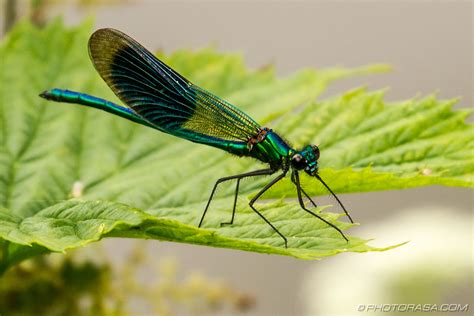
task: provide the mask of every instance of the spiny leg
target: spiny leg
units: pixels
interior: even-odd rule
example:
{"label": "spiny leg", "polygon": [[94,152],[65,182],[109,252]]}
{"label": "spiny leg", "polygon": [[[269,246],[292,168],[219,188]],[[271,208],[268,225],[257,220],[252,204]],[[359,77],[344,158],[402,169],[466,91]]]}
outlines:
{"label": "spiny leg", "polygon": [[315,174],[315,176],[327,189],[337,201],[342,208],[346,215],[352,224],[353,223],[355,222],[353,220],[346,209],[342,203],[336,195],[330,188],[322,179],[318,174]]}
{"label": "spiny leg", "polygon": [[[305,196],[311,203],[316,209],[317,207],[317,205],[304,190],[300,185],[301,192],[305,195]],[[296,183],[294,177],[294,171],[291,175],[291,180],[296,186]]]}
{"label": "spiny leg", "polygon": [[220,183],[234,179],[238,179],[234,201],[233,211],[232,216],[231,222],[229,223],[232,223],[235,215],[236,203],[237,201],[238,187],[240,179],[247,177],[257,176],[264,175],[270,175],[272,174],[276,171],[272,169],[261,169],[263,170],[258,170],[237,175],[225,177],[218,179],[215,184],[212,191],[208,201],[205,209],[203,213],[200,221],[198,227],[201,227],[202,224],[205,216],[217,187]]}
{"label": "spiny leg", "polygon": [[310,197],[303,189],[304,188],[300,187],[302,192],[311,203],[316,209],[317,207],[317,205]]}
{"label": "spiny leg", "polygon": [[243,176],[238,178],[237,179],[234,201],[232,214],[230,222],[223,222],[219,225],[223,226],[228,225],[232,225],[235,217],[236,207],[239,189],[240,180],[244,178],[249,177],[267,175],[274,173],[275,171],[268,173],[267,174],[268,170],[273,170],[271,169],[262,169],[264,170],[259,170],[251,172],[247,174],[243,174]]}
{"label": "spiny leg", "polygon": [[235,193],[234,200],[233,209],[231,218],[230,222],[221,222],[220,226],[231,225],[232,225],[234,220],[236,208],[237,201],[239,188],[240,180],[243,178],[238,178],[237,180]]}
{"label": "spiny leg", "polygon": [[338,227],[331,223],[326,220],[320,216],[309,210],[305,207],[303,199],[301,193],[301,187],[299,179],[299,175],[297,171],[293,171],[292,180],[293,178],[297,189],[297,192],[299,203],[302,209],[321,220],[323,222],[337,230],[348,243],[348,241],[347,237],[344,234]]}
{"label": "spiny leg", "polygon": [[284,241],[285,245],[285,248],[289,248],[287,246],[287,240],[285,236],[273,225],[272,226],[271,222],[266,219],[253,205],[262,194],[264,193],[276,183],[286,176],[287,170],[284,170],[284,172],[269,183],[253,197],[249,203],[249,205],[253,210],[255,212],[280,236]]}

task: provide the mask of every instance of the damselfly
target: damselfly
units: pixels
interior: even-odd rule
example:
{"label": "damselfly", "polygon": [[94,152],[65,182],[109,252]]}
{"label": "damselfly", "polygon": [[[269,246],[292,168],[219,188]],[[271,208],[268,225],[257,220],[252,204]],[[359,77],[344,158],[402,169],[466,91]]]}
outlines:
{"label": "damselfly", "polygon": [[346,237],[339,228],[306,207],[303,198],[303,194],[317,208],[315,203],[300,185],[299,171],[303,171],[319,180],[335,198],[349,219],[353,222],[349,214],[339,199],[318,174],[318,160],[321,152],[316,145],[308,145],[299,150],[294,149],[276,133],[269,128],[260,126],[254,120],[234,106],[205,90],[193,84],[161,61],[132,38],[116,30],[108,28],[95,31],[89,41],[89,55],[96,69],[106,83],[126,106],[121,106],[106,100],[82,93],[59,89],[53,89],[39,94],[43,98],[59,102],[74,103],[103,110],[135,122],[190,141],[216,147],[235,155],[251,157],[268,164],[268,168],[222,178],[218,179],[213,188],[199,223],[200,228],[217,187],[220,183],[231,180],[236,180],[235,194],[231,219],[221,225],[232,224],[235,216],[240,179],[268,175],[281,171],[279,175],[263,187],[249,202],[251,209],[267,223],[284,241],[287,248],[287,239],[254,205],[261,195],[290,172],[292,181],[296,187],[299,204],[303,210],[337,230],[347,242]]}

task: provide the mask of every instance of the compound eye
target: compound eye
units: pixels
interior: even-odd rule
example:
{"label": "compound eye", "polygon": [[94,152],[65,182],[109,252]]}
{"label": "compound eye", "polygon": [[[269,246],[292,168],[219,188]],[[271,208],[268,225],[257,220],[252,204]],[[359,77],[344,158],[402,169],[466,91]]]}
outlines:
{"label": "compound eye", "polygon": [[318,147],[319,146],[313,145],[312,146],[313,150],[316,160],[318,160],[320,156],[320,151]]}
{"label": "compound eye", "polygon": [[306,165],[306,160],[299,154],[295,154],[292,159],[292,164],[295,168],[299,170],[303,169]]}

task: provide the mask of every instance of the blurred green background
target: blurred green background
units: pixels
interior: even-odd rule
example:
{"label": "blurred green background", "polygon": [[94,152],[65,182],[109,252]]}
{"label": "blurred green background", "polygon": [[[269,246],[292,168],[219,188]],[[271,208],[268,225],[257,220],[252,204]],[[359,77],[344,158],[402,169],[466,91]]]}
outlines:
{"label": "blurred green background", "polygon": [[[70,309],[43,310],[41,313],[78,314],[87,309],[92,314],[100,313],[142,315],[160,314],[267,315],[357,315],[359,304],[418,303],[452,303],[464,305],[473,302],[473,194],[468,188],[426,187],[412,190],[346,195],[342,197],[362,227],[356,229],[359,236],[376,238],[376,244],[385,245],[411,240],[408,245],[383,253],[346,254],[316,262],[299,261],[291,258],[169,243],[108,239],[83,251],[75,252],[64,261],[61,255],[49,256],[48,260],[22,265],[0,281],[0,303],[2,308],[28,301],[28,295],[41,303],[53,295]],[[388,100],[401,100],[438,91],[439,98],[463,97],[457,107],[472,106],[473,6],[472,1],[336,1],[144,1],[25,1],[1,0],[0,22],[2,35],[19,19],[27,18],[40,25],[61,14],[67,24],[74,25],[93,14],[96,28],[111,27],[124,31],[149,48],[170,52],[178,48],[199,48],[214,44],[224,52],[242,51],[250,68],[275,63],[278,75],[286,75],[304,67],[355,66],[379,62],[390,63],[395,69],[393,73],[344,81],[331,86],[323,98],[363,84],[372,89],[389,87]],[[23,312],[34,313],[41,304]],[[86,303],[77,301],[88,292]]]}

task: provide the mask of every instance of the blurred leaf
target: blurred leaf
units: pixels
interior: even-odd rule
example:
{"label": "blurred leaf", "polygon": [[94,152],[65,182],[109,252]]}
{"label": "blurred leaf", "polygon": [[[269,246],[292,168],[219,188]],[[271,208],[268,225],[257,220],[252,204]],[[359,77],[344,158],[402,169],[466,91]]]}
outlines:
{"label": "blurred leaf", "polygon": [[[88,315],[112,316],[129,315],[180,315],[184,314],[195,315],[207,315],[223,309],[242,312],[253,308],[256,300],[252,294],[241,291],[221,280],[214,280],[196,272],[185,272],[179,269],[179,262],[170,258],[157,260],[149,250],[144,241],[137,240],[130,251],[123,252],[120,265],[115,264],[115,258],[109,257],[101,245],[80,249],[84,251],[72,251],[65,255],[59,254],[34,258],[9,269],[1,278],[0,287],[0,314],[5,315]],[[146,278],[136,278],[141,271],[148,271]],[[141,303],[137,312],[137,300]]]}
{"label": "blurred leaf", "polygon": [[[281,239],[247,207],[248,199],[269,178],[243,183],[235,224],[231,227],[219,227],[219,223],[230,218],[234,188],[233,184],[223,185],[210,210],[203,229],[196,227],[214,182],[221,177],[261,168],[256,161],[235,158],[218,150],[184,141],[96,110],[44,101],[37,96],[39,92],[52,87],[67,88],[117,100],[95,72],[88,58],[87,41],[91,28],[89,24],[66,29],[58,19],[40,31],[26,23],[20,24],[9,34],[0,47],[0,129],[0,237],[5,239],[0,267],[5,268],[27,257],[50,251],[61,251],[81,246],[104,237],[125,237],[148,238],[295,256],[299,258],[319,258],[347,251],[360,252],[387,249],[367,246],[367,240],[351,237],[347,244],[335,230],[301,211],[297,203],[278,201],[257,205],[290,241],[286,250]],[[358,90],[328,101],[313,103],[330,81],[351,76],[388,70],[383,64],[352,69],[304,70],[286,78],[276,79],[272,67],[251,72],[246,68],[240,55],[218,53],[212,48],[195,52],[182,50],[162,58],[195,83],[236,104],[257,120],[276,129],[299,146],[306,143],[319,143],[322,149],[321,174],[337,192],[358,192],[436,184],[472,186],[472,134],[464,122],[467,112],[450,110],[451,102],[439,102],[434,97],[385,106],[380,92],[370,93]],[[295,197],[295,190],[285,182],[266,196]],[[345,230],[352,225],[337,221],[339,214],[321,213],[327,219]],[[309,185],[307,189],[313,193],[322,193],[321,186]],[[305,185],[311,180],[304,177]]]}

